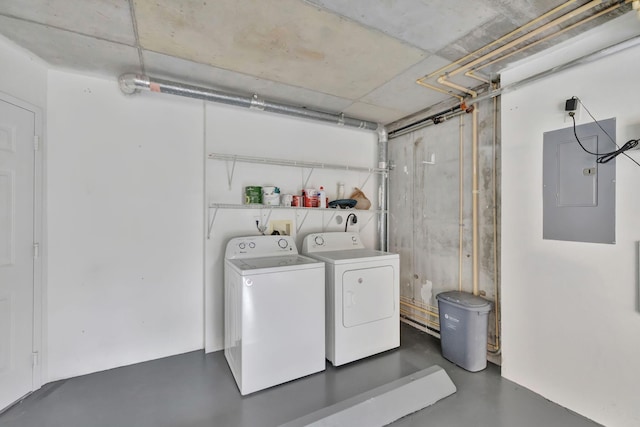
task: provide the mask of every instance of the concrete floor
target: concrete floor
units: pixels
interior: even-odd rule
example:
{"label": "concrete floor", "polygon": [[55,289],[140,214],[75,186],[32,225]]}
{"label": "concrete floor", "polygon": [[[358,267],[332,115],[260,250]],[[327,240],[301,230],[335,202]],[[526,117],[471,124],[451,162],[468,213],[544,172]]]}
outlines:
{"label": "concrete floor", "polygon": [[244,397],[240,395],[221,351],[206,355],[200,351],[51,383],[0,415],[0,426],[5,427],[206,427],[261,427],[276,426],[347,398],[436,364],[444,368],[458,388],[458,392],[428,408],[398,420],[393,426],[482,427],[518,426],[523,427],[556,426],[570,427],[593,426],[597,424],[501,377],[499,367],[490,364],[486,370],[476,373],[466,372],[441,357],[438,340],[407,325],[401,325],[401,348],[337,368],[327,365],[326,371]]}

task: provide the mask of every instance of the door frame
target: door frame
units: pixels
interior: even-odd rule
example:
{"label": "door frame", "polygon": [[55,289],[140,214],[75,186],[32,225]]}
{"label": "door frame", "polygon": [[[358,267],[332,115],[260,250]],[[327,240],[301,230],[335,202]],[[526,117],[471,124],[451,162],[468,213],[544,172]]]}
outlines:
{"label": "door frame", "polygon": [[34,150],[34,186],[33,205],[34,211],[33,224],[34,242],[39,244],[39,253],[37,257],[34,256],[33,271],[33,315],[32,352],[37,353],[32,371],[32,391],[39,389],[43,384],[46,377],[46,341],[45,336],[46,324],[45,309],[46,305],[45,278],[46,264],[45,259],[46,255],[45,200],[44,194],[45,182],[45,170],[44,113],[42,108],[8,94],[0,90],[0,100],[33,113],[34,117],[34,133],[38,140],[39,149]]}

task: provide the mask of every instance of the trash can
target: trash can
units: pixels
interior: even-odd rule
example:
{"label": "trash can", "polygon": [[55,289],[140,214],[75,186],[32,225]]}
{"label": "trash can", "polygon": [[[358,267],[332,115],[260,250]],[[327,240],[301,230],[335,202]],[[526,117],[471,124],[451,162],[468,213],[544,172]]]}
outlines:
{"label": "trash can", "polygon": [[476,372],[486,368],[487,336],[488,314],[491,309],[491,302],[472,294],[458,291],[448,291],[437,295],[439,312],[441,343],[442,354],[444,358],[469,371]]}

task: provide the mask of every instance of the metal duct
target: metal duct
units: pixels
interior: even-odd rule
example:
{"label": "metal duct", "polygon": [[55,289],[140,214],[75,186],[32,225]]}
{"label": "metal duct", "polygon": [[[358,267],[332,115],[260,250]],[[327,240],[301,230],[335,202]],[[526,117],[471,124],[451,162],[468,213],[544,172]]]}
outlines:
{"label": "metal duct", "polygon": [[119,81],[121,90],[126,94],[132,94],[145,89],[154,92],[165,93],[242,107],[277,113],[285,115],[322,121],[357,128],[375,131],[380,127],[378,123],[358,119],[330,113],[322,112],[261,99],[256,95],[250,96],[233,94],[196,86],[154,78],[143,75],[128,73],[120,76]]}
{"label": "metal duct", "polygon": [[[381,211],[379,223],[379,234],[380,250],[384,251],[388,251],[388,242],[389,238],[388,233],[388,188],[389,174],[388,171],[380,177],[379,198],[380,209]],[[384,126],[380,126],[378,130],[378,168],[384,169],[388,169],[388,136]]]}
{"label": "metal duct", "polygon": [[[261,99],[257,95],[249,96],[226,93],[221,91],[174,82],[131,73],[119,76],[119,83],[121,91],[126,94],[132,94],[145,90],[182,96],[214,102],[281,114],[296,117],[321,121],[362,129],[377,131],[378,135],[378,168],[387,168],[388,135],[384,126],[377,123],[339,115],[288,105]],[[379,241],[380,249],[386,251],[388,247],[388,215],[386,211],[388,206],[388,172],[381,175],[379,187],[379,203],[381,212],[379,223]]]}

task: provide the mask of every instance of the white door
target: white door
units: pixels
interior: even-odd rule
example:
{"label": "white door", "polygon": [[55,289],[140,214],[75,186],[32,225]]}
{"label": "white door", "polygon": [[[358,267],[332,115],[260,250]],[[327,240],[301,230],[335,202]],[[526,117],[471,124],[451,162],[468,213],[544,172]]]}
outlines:
{"label": "white door", "polygon": [[35,113],[0,99],[0,410],[14,402],[33,390],[33,365],[34,307],[34,150]]}

